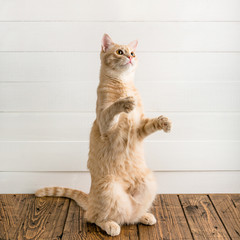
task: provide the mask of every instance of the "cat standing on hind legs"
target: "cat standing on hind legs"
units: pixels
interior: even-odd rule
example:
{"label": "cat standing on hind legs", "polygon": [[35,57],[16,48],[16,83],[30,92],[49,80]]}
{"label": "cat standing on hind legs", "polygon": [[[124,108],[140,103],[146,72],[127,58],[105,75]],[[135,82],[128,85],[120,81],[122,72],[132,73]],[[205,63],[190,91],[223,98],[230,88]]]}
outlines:
{"label": "cat standing on hind legs", "polygon": [[104,34],[102,41],[100,81],[97,91],[98,96],[96,110],[97,117],[93,124],[90,136],[90,144],[88,165],[91,175],[91,186],[89,194],[86,194],[81,191],[66,188],[54,187],[44,188],[37,191],[35,195],[39,197],[46,196],[62,196],[72,198],[86,211],[85,216],[88,221],[96,224],[110,235],[115,236],[120,233],[120,225],[125,224],[142,223],[148,225],[152,225],[156,223],[156,219],[149,211],[156,194],[156,183],[153,174],[147,167],[144,160],[143,147],[143,139],[158,130],[162,130],[166,132],[170,131],[171,127],[171,123],[167,118],[162,116],[151,119],[145,118],[142,105],[141,98],[134,85],[134,76],[137,63],[137,58],[135,51],[138,42],[134,41],[126,45],[121,45],[114,43],[108,35]]}

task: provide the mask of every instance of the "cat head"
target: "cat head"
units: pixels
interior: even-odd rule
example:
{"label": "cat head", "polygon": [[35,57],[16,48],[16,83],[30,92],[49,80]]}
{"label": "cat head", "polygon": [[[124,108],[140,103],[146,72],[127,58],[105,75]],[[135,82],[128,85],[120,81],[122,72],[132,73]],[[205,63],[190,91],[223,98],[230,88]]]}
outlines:
{"label": "cat head", "polygon": [[134,72],[137,65],[137,58],[135,52],[138,42],[137,40],[131,42],[127,45],[120,45],[113,42],[109,35],[105,34],[104,33],[102,40],[101,61],[104,66],[113,71],[115,71],[121,73]]}

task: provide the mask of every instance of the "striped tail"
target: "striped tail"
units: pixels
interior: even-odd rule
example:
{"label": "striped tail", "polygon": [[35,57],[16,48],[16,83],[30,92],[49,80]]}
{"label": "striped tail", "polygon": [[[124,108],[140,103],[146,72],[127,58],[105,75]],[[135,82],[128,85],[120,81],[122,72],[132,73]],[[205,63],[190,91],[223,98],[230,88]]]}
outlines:
{"label": "striped tail", "polygon": [[37,197],[52,196],[66,197],[75,200],[77,204],[85,210],[87,210],[88,196],[89,195],[79,190],[72,189],[68,188],[56,187],[47,187],[45,188],[44,188],[37,190],[35,194]]}

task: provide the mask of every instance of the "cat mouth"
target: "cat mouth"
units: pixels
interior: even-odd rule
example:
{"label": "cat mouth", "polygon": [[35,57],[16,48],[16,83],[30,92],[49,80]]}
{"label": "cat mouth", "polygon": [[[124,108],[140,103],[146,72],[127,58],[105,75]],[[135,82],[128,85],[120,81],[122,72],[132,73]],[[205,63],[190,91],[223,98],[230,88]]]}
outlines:
{"label": "cat mouth", "polygon": [[133,65],[132,59],[130,58],[128,63],[132,65]]}
{"label": "cat mouth", "polygon": [[127,67],[132,67],[134,64],[134,62],[130,61],[123,63],[122,66]]}

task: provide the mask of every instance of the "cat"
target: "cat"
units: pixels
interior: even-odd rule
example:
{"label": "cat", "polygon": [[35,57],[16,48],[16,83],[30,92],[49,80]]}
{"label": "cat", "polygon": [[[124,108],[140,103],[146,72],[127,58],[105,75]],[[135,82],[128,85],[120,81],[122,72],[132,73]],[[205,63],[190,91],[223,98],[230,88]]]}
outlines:
{"label": "cat", "polygon": [[143,145],[143,139],[158,130],[162,130],[166,132],[170,131],[171,127],[171,123],[167,118],[162,116],[151,119],[145,118],[143,112],[143,108],[140,96],[134,85],[134,75],[138,60],[135,51],[138,43],[136,40],[131,42],[127,45],[120,45],[113,42],[109,35],[104,34],[102,41],[101,53],[100,55],[101,59],[100,82],[97,91],[96,119],[93,124],[90,136],[90,144],[88,165],[91,175],[91,186],[89,194],[84,193],[81,191],[67,188],[53,187],[48,187],[41,189],[36,192],[36,197],[51,196],[59,196],[68,197],[75,200],[85,211],[85,216],[88,222],[94,223],[104,230],[111,236],[120,235],[121,224],[133,224],[139,222],[148,225],[152,225],[156,223],[155,217],[149,211],[156,194],[156,182],[152,173],[147,167],[144,160]]}

